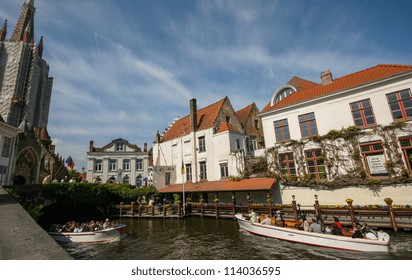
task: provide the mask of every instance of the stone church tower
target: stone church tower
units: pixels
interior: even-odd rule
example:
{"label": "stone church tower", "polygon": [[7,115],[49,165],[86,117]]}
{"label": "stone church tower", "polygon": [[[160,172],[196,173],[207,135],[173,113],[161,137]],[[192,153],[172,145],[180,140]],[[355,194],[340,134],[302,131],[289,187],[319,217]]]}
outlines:
{"label": "stone church tower", "polygon": [[54,154],[55,147],[51,143],[47,130],[53,82],[53,78],[49,77],[49,66],[43,58],[43,36],[36,45],[34,34],[34,19],[35,11],[34,0],[25,0],[19,19],[9,39],[7,41],[7,20],[5,20],[0,30],[0,114],[3,120],[8,124],[19,128],[19,134],[17,143],[15,169],[13,180],[15,184],[27,184],[40,183],[48,174],[54,179],[64,176],[67,171],[64,166],[63,160]]}

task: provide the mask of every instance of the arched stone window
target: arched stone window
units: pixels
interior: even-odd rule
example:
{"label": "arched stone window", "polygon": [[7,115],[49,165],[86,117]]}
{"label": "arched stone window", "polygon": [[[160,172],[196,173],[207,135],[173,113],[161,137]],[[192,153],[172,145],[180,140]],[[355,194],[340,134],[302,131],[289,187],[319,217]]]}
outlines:
{"label": "arched stone window", "polygon": [[139,188],[143,186],[143,178],[141,174],[139,174],[136,178],[136,187],[137,187]]}

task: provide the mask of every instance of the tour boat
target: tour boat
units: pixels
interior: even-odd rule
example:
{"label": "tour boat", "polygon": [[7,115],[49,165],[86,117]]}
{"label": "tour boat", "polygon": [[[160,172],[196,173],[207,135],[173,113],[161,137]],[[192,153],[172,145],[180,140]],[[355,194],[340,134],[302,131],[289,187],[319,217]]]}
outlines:
{"label": "tour boat", "polygon": [[251,233],[262,236],[282,240],[310,245],[319,246],[337,249],[364,252],[389,252],[390,243],[389,240],[390,238],[388,234],[382,231],[377,231],[378,238],[377,240],[357,238],[352,238],[347,236],[343,236],[321,233],[309,232],[290,227],[283,227],[272,225],[267,225],[256,222],[251,222],[245,218],[242,214],[236,214],[235,216],[241,228]]}
{"label": "tour boat", "polygon": [[70,243],[70,242],[75,243],[82,243],[103,242],[107,242],[115,240],[120,238],[126,226],[125,224],[119,224],[112,227],[96,231],[80,232],[48,232],[54,240],[59,242]]}

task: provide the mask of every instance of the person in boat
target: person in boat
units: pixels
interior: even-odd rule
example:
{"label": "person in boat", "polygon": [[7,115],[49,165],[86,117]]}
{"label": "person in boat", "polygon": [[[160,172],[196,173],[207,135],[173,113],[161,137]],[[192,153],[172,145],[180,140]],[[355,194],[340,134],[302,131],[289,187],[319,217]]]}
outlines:
{"label": "person in boat", "polygon": [[362,238],[364,237],[361,231],[361,227],[357,225],[355,225],[353,233],[351,237],[354,238]]}
{"label": "person in boat", "polygon": [[308,231],[311,232],[323,233],[322,232],[322,226],[318,223],[317,223],[316,219],[312,218],[312,222],[309,227]]}
{"label": "person in boat", "polygon": [[267,215],[265,215],[265,217],[261,222],[261,224],[271,225],[272,223],[272,219]]}
{"label": "person in boat", "polygon": [[340,229],[336,223],[333,223],[332,225],[332,229],[331,231],[333,235],[343,235],[341,228]]}
{"label": "person in boat", "polygon": [[377,240],[378,238],[378,234],[374,231],[372,229],[368,224],[363,224],[362,227],[361,231],[363,234],[364,238],[368,239]]}
{"label": "person in boat", "polygon": [[308,223],[306,215],[302,215],[301,218],[302,221],[298,224],[294,226],[300,230],[308,231],[309,229],[309,221]]}
{"label": "person in boat", "polygon": [[283,228],[284,224],[284,221],[283,216],[280,210],[277,210],[276,212],[275,221],[275,225],[278,226],[282,226]]}
{"label": "person in boat", "polygon": [[77,232],[82,232],[83,229],[81,223],[79,222],[77,222],[73,231],[73,232],[77,233],[75,232],[79,233]]}
{"label": "person in boat", "polygon": [[255,209],[251,209],[248,216],[250,221],[251,223],[252,221],[252,223],[257,221],[257,215],[255,211],[253,210]]}
{"label": "person in boat", "polygon": [[104,223],[103,224],[103,229],[109,228],[111,225],[110,220],[107,218],[106,218]]}
{"label": "person in boat", "polygon": [[343,235],[343,231],[345,230],[340,222],[338,217],[333,217],[334,221],[334,223],[332,225],[332,234],[341,235]]}

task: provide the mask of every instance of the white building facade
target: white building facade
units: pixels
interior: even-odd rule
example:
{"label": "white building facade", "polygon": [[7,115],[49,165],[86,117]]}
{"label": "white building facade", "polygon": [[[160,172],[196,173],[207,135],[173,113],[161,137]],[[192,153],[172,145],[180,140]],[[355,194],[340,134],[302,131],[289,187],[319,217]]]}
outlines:
{"label": "white building facade", "polygon": [[93,141],[90,141],[89,150],[87,154],[87,181],[91,182],[112,183],[117,183],[130,184],[136,187],[142,187],[148,184],[148,174],[149,156],[146,144],[143,152],[137,145],[130,144],[126,139],[119,138],[101,148],[94,147]]}
{"label": "white building facade", "polygon": [[[302,80],[294,84],[284,85],[274,92],[271,101],[261,113],[266,148],[272,152],[269,156],[272,167],[276,169],[285,184],[279,183],[284,195],[279,201],[288,201],[292,195],[301,194],[300,203],[313,203],[313,196],[319,192],[314,188],[298,186],[298,181],[315,181],[320,185],[333,181],[345,182],[344,187],[322,191],[322,204],[345,204],[345,198],[353,198],[357,204],[383,204],[384,197],[390,197],[397,203],[412,204],[412,186],[388,184],[384,182],[395,182],[412,175],[412,92],[412,66],[398,65],[379,65],[333,80],[330,71],[321,73],[322,83],[318,84]],[[362,178],[368,185],[361,187],[356,185],[356,178]],[[351,179],[354,187],[350,186]]]}
{"label": "white building facade", "polygon": [[240,175],[244,168],[244,156],[246,152],[246,136],[242,131],[242,126],[237,118],[228,98],[225,98],[213,104],[198,111],[195,98],[190,101],[191,114],[185,117],[176,120],[166,132],[161,137],[158,133],[153,148],[153,185],[160,189],[162,189],[169,185],[185,183],[189,181],[195,183],[201,181],[217,181],[223,179],[227,179],[231,176],[235,177]]}

